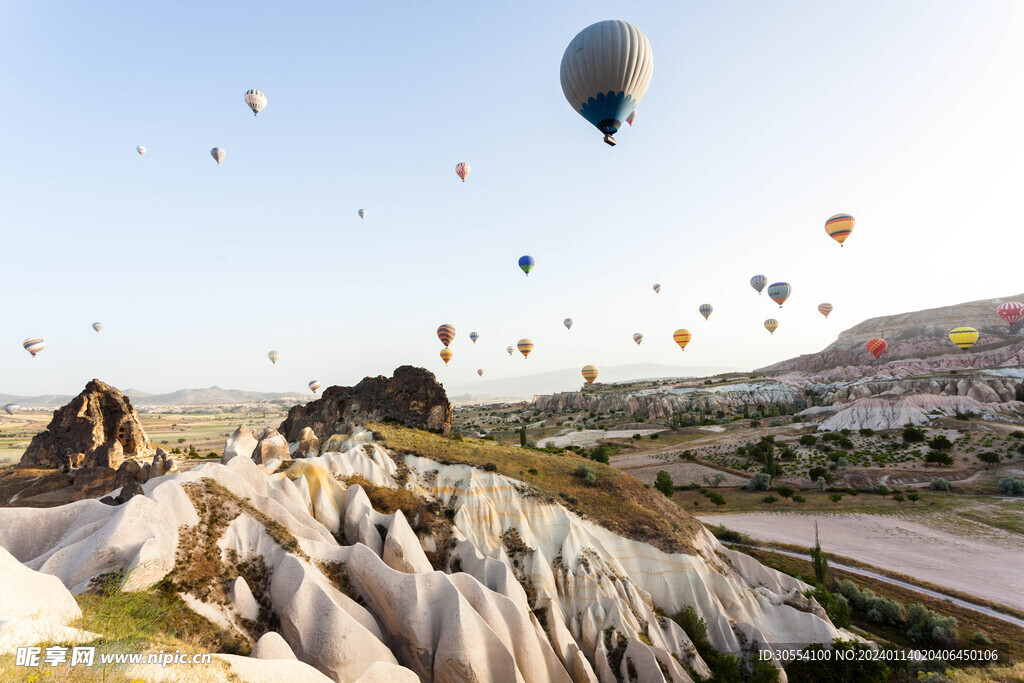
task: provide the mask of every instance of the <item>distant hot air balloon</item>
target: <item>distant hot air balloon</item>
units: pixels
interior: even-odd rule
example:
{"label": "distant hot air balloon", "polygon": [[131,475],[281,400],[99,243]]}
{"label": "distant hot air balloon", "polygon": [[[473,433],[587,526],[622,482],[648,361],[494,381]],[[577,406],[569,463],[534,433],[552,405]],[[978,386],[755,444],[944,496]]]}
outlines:
{"label": "distant hot air balloon", "polygon": [[365,219],[366,214],[367,216],[367,211],[364,209],[359,209],[357,213],[361,219]]}
{"label": "distant hot air balloon", "polygon": [[464,182],[470,173],[470,165],[465,162],[461,162],[456,165],[456,172],[459,178]]}
{"label": "distant hot air balloon", "polygon": [[653,290],[657,293],[655,294],[660,293],[661,287],[660,283],[657,283],[653,285]]}
{"label": "distant hot air balloon", "polygon": [[437,336],[446,348],[450,345],[456,333],[455,328],[450,324],[443,324],[437,328]]}
{"label": "distant hot air balloon", "polygon": [[866,349],[877,359],[886,351],[888,344],[884,339],[878,338],[873,338],[866,342]]}
{"label": "distant hot air balloon", "polygon": [[685,348],[692,338],[690,331],[682,328],[675,330],[673,335],[673,339],[682,350],[685,350]]}
{"label": "distant hot air balloon", "polygon": [[314,379],[309,382],[308,385],[311,391],[315,394],[319,389],[322,386],[320,381]]}
{"label": "distant hot air balloon", "polygon": [[525,359],[532,351],[534,347],[534,343],[532,340],[524,338],[519,340],[517,344],[518,349]]}
{"label": "distant hot air balloon", "polygon": [[790,284],[785,282],[777,282],[769,285],[768,290],[769,297],[778,304],[781,309],[783,303],[789,298],[792,288]]}
{"label": "distant hot air balloon", "polygon": [[644,338],[644,336],[640,333],[634,333],[632,338],[635,343],[636,343],[638,347],[642,342]]}
{"label": "distant hot air balloon", "polygon": [[219,147],[214,147],[211,151],[211,155],[216,161],[218,165],[226,158],[226,151]]}
{"label": "distant hot air balloon", "polygon": [[772,334],[774,334],[774,331],[778,328],[779,324],[776,319],[768,319],[764,321],[764,327]]}
{"label": "distant hot air balloon", "polygon": [[712,305],[707,303],[700,305],[699,310],[700,314],[707,320],[713,311]]}
{"label": "distant hot air balloon", "polygon": [[593,24],[576,35],[566,48],[561,62],[560,77],[563,93],[572,108],[601,131],[607,144],[616,145],[613,137],[627,118],[636,108],[648,89],[653,71],[653,52],[647,38],[638,28],[624,21],[608,20]]}
{"label": "distant hot air balloon", "polygon": [[760,295],[767,283],[767,277],[761,274],[753,276],[750,280],[750,284]]}
{"label": "distant hot air balloon", "polygon": [[512,346],[508,346],[506,350],[507,350],[507,352],[510,356],[513,355],[515,348]]}
{"label": "distant hot air balloon", "polygon": [[482,377],[484,373],[484,370],[482,369],[478,369],[477,372],[478,376],[480,376]]}
{"label": "distant hot air balloon", "polygon": [[851,215],[845,214],[836,214],[828,219],[825,224],[825,232],[842,246],[845,241],[849,236],[854,228],[855,220]]}
{"label": "distant hot air balloon", "polygon": [[253,112],[255,116],[267,106],[267,99],[264,93],[256,89],[251,89],[245,92],[244,98],[246,103]]}
{"label": "distant hot air balloon", "polygon": [[276,350],[270,350],[267,355],[270,360],[271,360],[272,364],[276,365],[276,363],[280,356],[279,352]]}
{"label": "distant hot air balloon", "polygon": [[141,156],[145,155],[146,151],[146,147],[140,145],[136,148],[139,155]]}
{"label": "distant hot air balloon", "polygon": [[1024,317],[1024,303],[1014,302],[1006,302],[999,305],[996,310],[997,315],[1005,321],[1012,327]]}
{"label": "distant hot air balloon", "polygon": [[92,324],[92,328],[98,333],[102,330],[104,326],[103,323],[99,322],[95,322]]}
{"label": "distant hot air balloon", "polygon": [[587,365],[582,368],[582,375],[588,384],[592,384],[599,374],[599,370],[596,366],[592,365]]}
{"label": "distant hot air balloon", "polygon": [[632,126],[636,118],[636,110],[633,110],[627,118],[626,121],[630,126]]}
{"label": "distant hot air balloon", "polygon": [[975,328],[967,327],[959,327],[952,330],[949,334],[949,338],[955,345],[964,350],[968,350],[975,344],[979,337],[979,332]]}
{"label": "distant hot air balloon", "polygon": [[469,334],[469,337],[474,344],[476,343],[480,336],[478,332],[474,331]]}
{"label": "distant hot air balloon", "polygon": [[4,411],[10,415],[14,415],[20,408],[19,404],[14,403],[11,403],[4,405]]}
{"label": "distant hot air balloon", "polygon": [[826,319],[831,312],[832,312],[833,308],[832,304],[828,303],[822,303],[816,308]]}
{"label": "distant hot air balloon", "polygon": [[440,356],[446,366],[452,358],[454,354],[452,350],[446,347],[440,351]]}
{"label": "distant hot air balloon", "polygon": [[565,329],[570,330],[574,323],[572,319],[571,318],[567,318],[563,320],[563,325],[567,328]]}
{"label": "distant hot air balloon", "polygon": [[535,266],[535,258],[529,255],[525,255],[519,258],[518,265],[528,277],[530,272]]}
{"label": "distant hot air balloon", "polygon": [[23,347],[34,357],[45,348],[45,341],[41,338],[33,338],[31,337],[23,341]]}

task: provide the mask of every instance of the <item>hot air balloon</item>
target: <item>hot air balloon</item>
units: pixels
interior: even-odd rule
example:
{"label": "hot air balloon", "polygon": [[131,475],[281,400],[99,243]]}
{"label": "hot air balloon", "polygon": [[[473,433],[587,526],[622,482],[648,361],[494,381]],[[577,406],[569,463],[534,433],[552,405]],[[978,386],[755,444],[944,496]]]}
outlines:
{"label": "hot air balloon", "polygon": [[455,328],[450,324],[443,324],[437,328],[437,336],[446,348],[450,345],[456,333]]}
{"label": "hot air balloon", "polygon": [[682,328],[675,330],[673,335],[673,339],[682,350],[685,350],[685,348],[692,338],[690,331]]}
{"label": "hot air balloon", "polygon": [[783,303],[789,298],[792,288],[790,284],[785,282],[777,282],[769,285],[768,290],[769,297],[778,304],[781,309]]}
{"label": "hot air balloon", "polygon": [[588,384],[592,384],[599,374],[599,370],[596,366],[592,365],[587,365],[582,368],[582,375]]}
{"label": "hot air balloon", "polygon": [[884,339],[878,338],[873,338],[866,342],[866,349],[877,359],[886,351],[888,344]]}
{"label": "hot air balloon", "polygon": [[361,219],[365,219],[365,217],[367,213],[365,209],[359,209],[357,213]]}
{"label": "hot air balloon", "polygon": [[604,134],[604,141],[611,146],[616,144],[613,137],[627,118],[636,108],[648,89],[653,71],[653,52],[647,38],[638,28],[624,21],[610,20],[593,24],[576,35],[566,48],[561,62],[560,77],[563,93],[571,106]]}
{"label": "hot air balloon", "polygon": [[99,322],[95,322],[90,326],[98,333],[102,330],[104,326],[103,323]]}
{"label": "hot air balloon", "polygon": [[319,389],[322,386],[320,381],[315,379],[308,382],[309,389],[315,394]]}
{"label": "hot air balloon", "polygon": [[251,89],[245,92],[244,98],[246,103],[253,112],[255,116],[267,106],[267,99],[264,93],[256,89]]}
{"label": "hot air balloon", "polygon": [[999,305],[996,310],[997,315],[1005,321],[1012,327],[1024,317],[1024,304],[1017,302],[1006,302]]}
{"label": "hot air balloon", "polygon": [[845,241],[849,236],[854,228],[855,220],[851,215],[845,214],[836,214],[828,219],[825,224],[825,232],[842,246]]}
{"label": "hot air balloon", "polygon": [[640,333],[634,333],[633,337],[632,337],[634,342],[636,343],[638,347],[642,342],[644,338],[644,336]]}
{"label": "hot air balloon", "polygon": [[146,151],[147,151],[145,147],[140,145],[136,148],[139,155],[141,156],[145,155]]}
{"label": "hot air balloon", "polygon": [[530,271],[535,267],[535,260],[533,256],[525,255],[519,258],[518,265],[528,277]]}
{"label": "hot air balloon", "polygon": [[14,403],[10,403],[3,406],[5,412],[6,412],[10,415],[14,415],[20,408],[19,404]]}
{"label": "hot air balloon", "polygon": [[452,350],[446,347],[440,351],[440,356],[446,366],[452,358],[454,354]]}
{"label": "hot air balloon", "polygon": [[828,303],[822,303],[816,308],[826,319],[831,312],[832,312],[833,308],[832,304]]}
{"label": "hot air balloon", "polygon": [[699,310],[700,314],[707,320],[713,311],[712,305],[706,303],[699,306]]}
{"label": "hot air balloon", "polygon": [[41,338],[31,338],[31,337],[23,341],[23,347],[34,357],[45,348],[45,341]]}
{"label": "hot air balloon", "polygon": [[226,151],[220,147],[216,147],[211,150],[211,155],[216,161],[218,165],[226,158]]}
{"label": "hot air balloon", "polygon": [[655,294],[660,293],[661,287],[662,286],[658,283],[657,283],[653,285],[653,290],[657,293]]}
{"label": "hot air balloon", "polygon": [[474,344],[476,343],[480,336],[478,332],[474,331],[469,334],[469,337]]}
{"label": "hot air balloon", "polygon": [[750,284],[760,295],[767,283],[767,277],[761,274],[753,276],[750,280]]}
{"label": "hot air balloon", "polygon": [[571,318],[567,318],[563,320],[563,324],[566,328],[567,330],[571,330],[571,328],[574,324],[572,319]]}
{"label": "hot air balloon", "polygon": [[779,324],[776,319],[768,319],[764,321],[764,327],[773,335],[775,330],[777,329]]}
{"label": "hot air balloon", "polygon": [[949,334],[949,338],[955,345],[964,350],[968,350],[975,344],[979,337],[979,333],[975,328],[967,327],[959,327],[952,330]]}
{"label": "hot air balloon", "polygon": [[507,350],[507,352],[510,356],[513,355],[515,348],[512,346],[508,346],[506,350]]}
{"label": "hot air balloon", "polygon": [[276,363],[280,356],[279,352],[276,350],[270,350],[267,355],[270,360],[271,360],[272,364],[276,365]]}
{"label": "hot air balloon", "polygon": [[465,162],[461,162],[456,165],[456,172],[459,178],[464,182],[470,173],[470,165]]}
{"label": "hot air balloon", "polygon": [[484,373],[484,370],[482,369],[478,369],[477,372],[478,376],[480,376],[482,377]]}
{"label": "hot air balloon", "polygon": [[528,356],[532,351],[534,347],[534,344],[532,340],[524,338],[525,339],[520,339],[517,343],[517,347],[520,352],[524,358],[528,358]]}
{"label": "hot air balloon", "polygon": [[635,120],[636,116],[636,110],[635,110],[627,117],[626,122],[631,126],[632,126]]}

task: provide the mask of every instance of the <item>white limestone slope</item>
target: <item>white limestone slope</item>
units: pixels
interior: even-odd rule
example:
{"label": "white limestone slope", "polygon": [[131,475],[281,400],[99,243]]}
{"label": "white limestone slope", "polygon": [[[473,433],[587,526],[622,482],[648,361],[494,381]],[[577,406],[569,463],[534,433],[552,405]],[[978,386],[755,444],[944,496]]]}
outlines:
{"label": "white limestone slope", "polygon": [[[710,640],[719,649],[739,652],[755,643],[825,642],[845,635],[831,625],[816,604],[801,595],[806,586],[725,548],[704,530],[695,541],[696,555],[670,554],[617,535],[556,505],[529,496],[521,482],[463,465],[444,465],[414,455],[394,456],[359,429],[349,439],[329,438],[320,457],[295,460],[284,473],[271,474],[244,456],[147,481],[144,493],[115,508],[88,499],[53,509],[0,508],[0,544],[29,569],[55,576],[71,591],[82,591],[95,576],[119,567],[133,569],[127,590],[143,589],[173,571],[180,527],[193,527],[201,521],[183,487],[212,480],[262,514],[243,512],[228,524],[218,543],[224,560],[234,553],[242,560],[259,554],[271,573],[266,599],[280,620],[279,632],[287,648],[274,636],[256,652],[292,652],[297,659],[273,658],[275,674],[305,662],[333,680],[446,680],[611,681],[635,671],[641,680],[691,680],[687,668],[705,676],[709,671],[677,624],[656,614],[655,607],[669,614],[691,604],[708,623]],[[401,511],[386,515],[373,509],[363,488],[339,481],[356,474],[378,486],[395,487],[408,467],[405,487],[453,511],[455,548],[447,571],[434,571],[423,548],[433,551],[439,539],[418,535]],[[236,626],[253,612],[253,587],[229,575],[231,605],[204,603],[189,595],[190,604],[219,623]],[[298,547],[289,552],[268,533],[263,514],[296,539]],[[509,544],[510,530],[515,528],[521,543]]]}

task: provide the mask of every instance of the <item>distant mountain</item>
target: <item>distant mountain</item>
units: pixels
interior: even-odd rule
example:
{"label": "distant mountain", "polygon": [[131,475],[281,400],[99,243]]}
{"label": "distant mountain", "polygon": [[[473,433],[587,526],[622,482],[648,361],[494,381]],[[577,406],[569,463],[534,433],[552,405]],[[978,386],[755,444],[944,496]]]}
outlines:
{"label": "distant mountain", "polygon": [[11,395],[7,394],[0,394],[0,405],[5,405],[9,403],[15,403],[24,408],[33,408],[56,407],[62,406],[70,401],[72,397],[71,395],[45,395],[32,397]]}
{"label": "distant mountain", "polygon": [[[468,384],[453,384],[445,388],[452,400],[466,401],[504,399],[509,400],[530,400],[535,395],[578,390],[583,383],[579,367],[508,378],[486,379]],[[737,367],[694,367],[651,364],[646,363],[601,367],[599,381],[603,383],[612,383],[651,379],[705,376],[737,370]]]}
{"label": "distant mountain", "polygon": [[139,406],[166,405],[217,405],[256,402],[279,399],[286,399],[305,400],[308,396],[295,392],[260,392],[221,388],[216,386],[206,388],[190,389],[184,389],[164,394],[150,394],[133,389],[123,392],[130,397],[134,405]]}

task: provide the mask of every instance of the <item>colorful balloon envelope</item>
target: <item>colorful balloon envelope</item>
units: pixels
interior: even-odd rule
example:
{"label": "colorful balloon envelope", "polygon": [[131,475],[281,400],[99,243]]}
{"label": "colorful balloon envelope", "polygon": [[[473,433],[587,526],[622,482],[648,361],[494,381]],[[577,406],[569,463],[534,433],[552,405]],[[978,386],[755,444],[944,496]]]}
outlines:
{"label": "colorful balloon envelope", "polygon": [[443,345],[447,348],[455,337],[456,332],[454,327],[450,324],[443,324],[437,328],[437,335]]}
{"label": "colorful balloon envelope", "polygon": [[530,272],[535,266],[535,261],[534,257],[527,255],[523,255],[518,261],[518,265],[521,270],[528,276]]}
{"label": "colorful balloon envelope", "polygon": [[244,99],[246,103],[252,111],[255,116],[267,106],[267,99],[264,93],[256,89],[251,89],[245,92]]}
{"label": "colorful balloon envelope", "polygon": [[999,305],[996,310],[997,315],[1010,325],[1011,327],[1017,324],[1024,316],[1024,303],[1014,302],[1006,302]]}
{"label": "colorful balloon envelope", "polygon": [[639,333],[634,333],[633,337],[632,337],[634,342],[639,346],[642,342],[644,338],[643,334]]}
{"label": "colorful balloon envelope", "polygon": [[276,350],[270,350],[267,355],[271,362],[276,365],[276,363],[280,356],[279,352]]}
{"label": "colorful balloon envelope", "polygon": [[592,365],[587,365],[582,368],[582,375],[588,384],[592,384],[598,376],[599,370],[596,366]]}
{"label": "colorful balloon envelope", "polygon": [[653,285],[653,290],[654,290],[656,294],[661,292],[661,284],[657,283]]}
{"label": "colorful balloon envelope", "polygon": [[465,162],[461,162],[456,165],[456,172],[459,178],[464,182],[470,173],[470,165]]}
{"label": "colorful balloon envelope", "polygon": [[961,349],[966,350],[970,349],[977,341],[979,337],[979,332],[975,328],[967,327],[959,327],[952,330],[949,334],[950,341]]}
{"label": "colorful balloon envelope", "polygon": [[508,346],[506,350],[507,350],[507,352],[510,356],[514,354],[515,348],[512,346]]}
{"label": "colorful balloon envelope", "polygon": [[790,284],[785,282],[776,282],[768,286],[768,292],[769,296],[774,302],[778,303],[781,309],[783,303],[789,298],[792,288]]}
{"label": "colorful balloon envelope", "polygon": [[866,348],[877,360],[886,350],[888,345],[885,339],[875,338],[866,342]]}
{"label": "colorful balloon envelope", "polygon": [[211,155],[216,161],[218,165],[226,158],[226,152],[223,148],[216,147],[211,150]]}
{"label": "colorful balloon envelope", "polygon": [[470,333],[469,337],[474,344],[476,343],[480,336],[478,332],[474,331]]}
{"label": "colorful balloon envelope", "polygon": [[482,369],[478,369],[477,372],[478,376],[480,376],[482,377],[484,373],[484,370]]}
{"label": "colorful balloon envelope", "polygon": [[4,405],[4,411],[10,415],[14,415],[20,408],[19,404],[14,403],[11,403]]}
{"label": "colorful balloon envelope", "polygon": [[532,340],[524,338],[519,340],[517,344],[518,349],[525,359],[532,351],[534,347],[534,343]]}
{"label": "colorful balloon envelope", "polygon": [[712,305],[707,303],[700,305],[699,310],[700,314],[707,320],[713,311]]}
{"label": "colorful balloon envelope", "polygon": [[103,328],[104,327],[103,323],[99,322],[95,322],[91,325],[95,332],[99,333]]}
{"label": "colorful balloon envelope", "polygon": [[45,341],[41,338],[29,338],[23,341],[23,347],[34,357],[45,348]]}
{"label": "colorful balloon envelope", "polygon": [[309,389],[315,394],[319,389],[322,386],[320,380],[313,380],[308,383]]}
{"label": "colorful balloon envelope", "polygon": [[760,274],[753,276],[750,280],[750,284],[760,295],[767,284],[767,280],[766,276]]}
{"label": "colorful balloon envelope", "polygon": [[145,155],[146,151],[147,151],[145,147],[140,145],[136,148],[139,155],[141,156]]}
{"label": "colorful balloon envelope", "polygon": [[842,246],[845,241],[853,231],[855,223],[855,219],[850,215],[841,213],[833,216],[828,219],[825,224],[825,232]]}
{"label": "colorful balloon envelope", "polygon": [[446,366],[452,358],[454,354],[452,350],[446,347],[440,351],[440,356]]}
{"label": "colorful balloon envelope", "polygon": [[357,213],[361,219],[365,219],[366,214],[367,216],[367,211],[364,209],[359,209]]}
{"label": "colorful balloon envelope", "polygon": [[574,324],[572,319],[571,318],[567,318],[563,320],[563,324],[566,328],[567,330],[571,330],[571,328]]}
{"label": "colorful balloon envelope", "polygon": [[828,303],[822,303],[816,308],[826,319],[831,312],[832,312],[833,308],[832,304]]}
{"label": "colorful balloon envelope", "polygon": [[692,338],[692,335],[689,330],[681,328],[675,331],[673,335],[673,339],[682,350],[685,350],[685,348]]}
{"label": "colorful balloon envelope", "polygon": [[764,321],[764,325],[765,329],[769,331],[772,335],[774,332],[778,327],[780,325],[776,319],[768,319]]}

